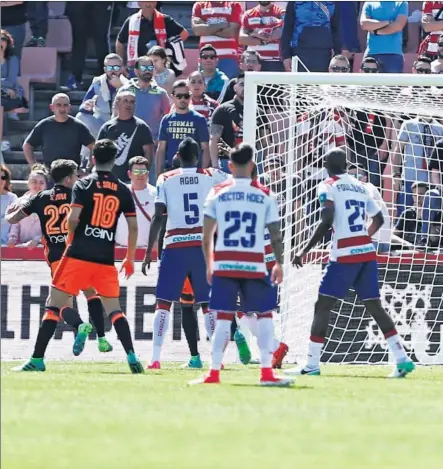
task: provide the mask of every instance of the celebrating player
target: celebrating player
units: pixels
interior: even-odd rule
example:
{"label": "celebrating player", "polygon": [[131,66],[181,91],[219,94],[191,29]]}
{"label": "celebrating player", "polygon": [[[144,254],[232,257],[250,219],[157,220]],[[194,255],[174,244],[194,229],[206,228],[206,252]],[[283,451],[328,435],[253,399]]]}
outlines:
{"label": "celebrating player", "polygon": [[85,178],[76,182],[73,189],[71,209],[67,219],[68,229],[68,245],[54,275],[53,282],[47,302],[46,311],[38,335],[34,352],[30,361],[41,371],[45,370],[43,359],[46,349],[60,319],[60,312],[67,304],[71,296],[75,296],[82,290],[93,288],[101,298],[103,306],[113,325],[126,353],[129,366],[133,373],[143,373],[143,368],[134,351],[129,325],[120,305],[119,298],[120,290],[117,270],[114,265],[115,235],[118,219],[123,212],[128,222],[128,245],[126,258],[123,262],[121,270],[125,270],[126,279],[134,273],[133,263],[137,239],[137,224],[134,201],[128,188],[111,173],[117,153],[117,146],[111,141],[106,139],[96,142],[93,151],[93,162],[97,170]]}
{"label": "celebrating player", "polygon": [[[77,164],[70,160],[59,159],[52,162],[50,172],[55,185],[52,189],[43,191],[28,199],[23,205],[15,206],[11,212],[7,214],[6,218],[9,223],[14,224],[34,213],[39,217],[45,245],[45,256],[50,267],[52,277],[53,277],[66,246],[67,226],[67,217],[69,212],[73,186],[77,180]],[[98,338],[98,347],[100,352],[112,352],[112,347],[105,338],[103,309],[101,301],[93,289],[88,288],[84,291],[88,304],[89,315],[96,329]],[[77,333],[72,352],[77,356],[83,351],[86,340],[93,327],[88,323],[84,323],[76,310],[72,308],[72,297],[69,305],[60,310],[60,318],[73,327]],[[28,366],[24,365],[27,371],[34,369],[32,360]]]}
{"label": "celebrating player", "polygon": [[150,230],[148,245],[142,267],[142,271],[146,276],[146,266],[149,270],[152,259],[152,249],[162,227],[164,215],[168,216],[156,292],[157,302],[154,320],[154,332],[152,360],[149,369],[160,369],[160,362],[161,350],[168,327],[169,321],[169,313],[172,302],[179,300],[185,280],[189,277],[195,297],[195,302],[202,304],[208,335],[211,334],[209,317],[206,315],[211,314],[207,308],[210,288],[206,280],[203,254],[201,249],[203,216],[202,216],[204,201],[215,182],[208,172],[197,168],[199,153],[199,148],[197,142],[188,136],[181,143],[178,150],[181,160],[182,167],[162,174],[157,181],[157,195],[155,203],[155,211]]}
{"label": "celebrating player", "polygon": [[[325,154],[325,165],[330,177],[318,185],[318,195],[321,206],[321,221],[305,247],[292,260],[297,267],[302,267],[302,259],[324,236],[332,227],[334,232],[329,261],[319,289],[319,297],[315,305],[314,318],[312,323],[307,362],[304,367],[288,370],[284,373],[299,375],[320,375],[320,359],[329,323],[330,312],[337,300],[345,297],[352,286],[369,313],[377,323],[384,335],[397,363],[390,377],[396,378],[403,377],[414,370],[415,364],[408,358],[392,320],[381,304],[378,281],[378,273],[375,248],[371,239],[384,223],[383,214],[362,183],[347,173],[346,153],[341,149],[334,149]],[[366,229],[366,214],[373,218],[372,224]]]}
{"label": "celebrating player", "polygon": [[[220,383],[219,376],[224,350],[230,335],[231,322],[237,309],[237,295],[242,294],[245,311],[258,313],[258,344],[260,349],[261,375],[260,384],[266,386],[289,386],[294,380],[274,376],[271,365],[272,361],[274,330],[271,311],[276,308],[276,297],[273,293],[276,287],[270,283],[281,283],[283,277],[282,266],[283,250],[277,202],[267,189],[251,179],[253,152],[252,147],[243,143],[231,152],[229,166],[234,178],[215,187],[208,197],[205,207],[203,246],[206,263],[208,283],[212,283],[210,308],[217,311],[217,321],[212,343],[212,362],[209,374],[193,383]],[[270,232],[271,243],[276,260],[269,280],[266,276],[267,272],[264,256],[264,234],[266,226]],[[216,229],[218,234],[214,251],[214,236]]]}

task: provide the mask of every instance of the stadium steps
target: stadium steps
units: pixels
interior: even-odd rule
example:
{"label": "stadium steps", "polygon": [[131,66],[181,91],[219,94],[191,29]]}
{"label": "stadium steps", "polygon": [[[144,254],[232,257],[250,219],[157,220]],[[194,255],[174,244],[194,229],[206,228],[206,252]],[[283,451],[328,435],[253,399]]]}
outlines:
{"label": "stadium steps", "polygon": [[[24,156],[23,151],[14,150],[6,152],[3,152],[3,157],[7,166],[11,171],[13,180],[26,180],[29,174],[29,170],[28,165]],[[42,152],[37,150],[34,154],[37,162],[42,162]]]}

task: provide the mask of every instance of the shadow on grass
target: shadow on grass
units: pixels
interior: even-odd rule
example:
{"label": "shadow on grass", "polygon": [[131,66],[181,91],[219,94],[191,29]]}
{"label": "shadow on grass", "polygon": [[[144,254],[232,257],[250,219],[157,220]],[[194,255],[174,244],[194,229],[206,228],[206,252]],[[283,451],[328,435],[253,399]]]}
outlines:
{"label": "shadow on grass", "polygon": [[[249,387],[247,388],[255,387],[263,389],[270,388],[272,387],[270,386],[261,386],[261,385],[257,383],[251,384],[253,383],[227,383],[224,385],[228,386],[239,387]],[[292,390],[296,391],[301,390],[307,390],[314,389],[314,387],[312,386],[294,384],[296,385],[283,387],[274,387],[277,389]]]}
{"label": "shadow on grass", "polygon": [[362,374],[342,374],[326,375],[322,374],[319,378],[319,379],[330,378],[343,378],[364,379],[373,379],[392,380],[385,376],[364,375]]}

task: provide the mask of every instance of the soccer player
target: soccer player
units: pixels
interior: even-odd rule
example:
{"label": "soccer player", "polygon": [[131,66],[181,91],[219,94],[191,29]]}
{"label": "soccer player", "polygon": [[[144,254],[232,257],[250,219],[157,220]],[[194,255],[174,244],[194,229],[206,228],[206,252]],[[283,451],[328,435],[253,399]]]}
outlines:
{"label": "soccer player", "polygon": [[121,308],[119,300],[120,289],[117,270],[114,265],[115,233],[119,217],[123,212],[128,222],[128,243],[127,254],[121,269],[125,271],[126,279],[134,273],[134,257],[137,239],[137,222],[134,201],[128,188],[111,173],[118,150],[112,141],[105,139],[96,142],[93,149],[93,163],[96,169],[92,174],[76,182],[73,189],[72,202],[67,221],[68,227],[68,245],[55,273],[47,302],[46,311],[38,335],[34,352],[30,361],[41,371],[45,370],[43,359],[46,349],[60,319],[60,310],[67,305],[70,297],[79,293],[81,289],[93,288],[101,298],[103,306],[113,325],[126,353],[129,366],[133,373],[143,373],[143,368],[135,353],[128,322]]}
{"label": "soccer player", "polygon": [[[251,180],[253,148],[243,142],[231,152],[229,166],[234,178],[214,187],[207,199],[204,214],[203,249],[206,262],[207,279],[212,285],[210,308],[217,311],[217,321],[212,343],[212,362],[209,374],[192,383],[220,383],[219,376],[224,350],[230,335],[231,322],[237,310],[237,297],[241,292],[245,311],[257,313],[261,369],[261,377],[260,384],[264,386],[287,386],[292,384],[294,380],[275,376],[271,365],[272,361],[274,330],[271,312],[276,308],[276,296],[271,293],[275,287],[272,283],[280,284],[283,277],[282,266],[283,250],[277,201],[270,191],[255,181]],[[268,280],[264,255],[264,234],[266,226],[269,231],[276,262]],[[214,233],[218,233],[216,245],[214,250]]]}
{"label": "soccer player", "polygon": [[154,331],[152,360],[147,369],[160,369],[161,350],[168,327],[170,308],[173,302],[179,300],[185,280],[189,277],[195,297],[195,303],[201,303],[205,316],[205,325],[210,336],[210,312],[207,308],[210,288],[205,277],[205,264],[201,247],[202,239],[203,207],[206,198],[215,181],[205,170],[197,168],[199,155],[199,147],[196,141],[187,136],[180,144],[178,150],[182,167],[160,175],[157,182],[157,195],[155,203],[155,212],[150,229],[148,245],[142,267],[142,271],[146,276],[146,266],[149,270],[152,259],[152,249],[162,227],[164,216],[167,212],[167,222],[156,292],[157,301],[154,319]]}
{"label": "soccer player", "polygon": [[[382,306],[379,291],[376,251],[371,239],[384,223],[383,215],[379,207],[370,195],[365,185],[347,173],[346,153],[341,149],[334,149],[325,154],[325,164],[329,177],[318,185],[318,195],[321,206],[321,221],[306,246],[294,256],[293,263],[298,267],[303,267],[302,259],[324,236],[332,228],[334,232],[329,261],[319,288],[319,296],[315,305],[314,318],[312,323],[307,362],[305,366],[285,371],[286,374],[303,375],[320,375],[320,359],[329,323],[330,312],[337,300],[345,297],[352,286],[367,309],[368,313],[374,318],[384,335],[397,363],[390,377],[396,378],[403,377],[414,370],[415,366],[406,353],[391,318]],[[372,224],[366,229],[366,214],[373,218]]]}
{"label": "soccer player", "polygon": [[[39,218],[45,246],[45,256],[51,270],[51,276],[53,277],[66,246],[67,226],[67,218],[70,208],[73,186],[77,180],[78,165],[70,160],[61,159],[52,161],[50,173],[55,185],[52,189],[43,191],[30,198],[22,205],[14,207],[12,212],[8,213],[6,218],[9,223],[14,224],[35,213]],[[105,339],[104,315],[101,301],[93,289],[89,288],[84,291],[88,304],[89,315],[96,329],[98,338],[98,347],[100,352],[112,352],[112,345]],[[73,353],[77,356],[82,352],[87,338],[92,329],[91,324],[83,322],[76,310],[72,308],[72,297],[69,305],[60,310],[60,317],[77,331],[73,347]]]}

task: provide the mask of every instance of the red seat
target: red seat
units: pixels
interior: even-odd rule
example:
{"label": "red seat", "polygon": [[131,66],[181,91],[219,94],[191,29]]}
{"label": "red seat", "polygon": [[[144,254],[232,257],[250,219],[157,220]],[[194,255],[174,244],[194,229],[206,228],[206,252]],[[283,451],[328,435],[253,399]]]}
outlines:
{"label": "red seat", "polygon": [[21,67],[21,75],[30,79],[31,82],[55,83],[57,75],[57,49],[49,47],[39,48],[28,48],[24,47],[22,52]]}
{"label": "red seat", "polygon": [[354,54],[353,69],[353,73],[358,73],[360,70],[360,66],[362,62],[364,54],[362,53],[356,53]]}
{"label": "red seat", "polygon": [[408,34],[409,32],[407,48],[405,52],[409,53],[413,53],[417,54],[419,43],[420,45],[421,31],[421,23],[408,23]]}
{"label": "red seat", "polygon": [[185,55],[187,62],[187,66],[185,70],[184,69],[183,74],[180,78],[185,78],[191,74],[193,72],[198,70],[199,50],[200,49],[185,49]]}
{"label": "red seat", "polygon": [[412,67],[414,62],[417,58],[417,54],[416,52],[414,53],[408,53],[404,54],[404,73],[412,73]]}

